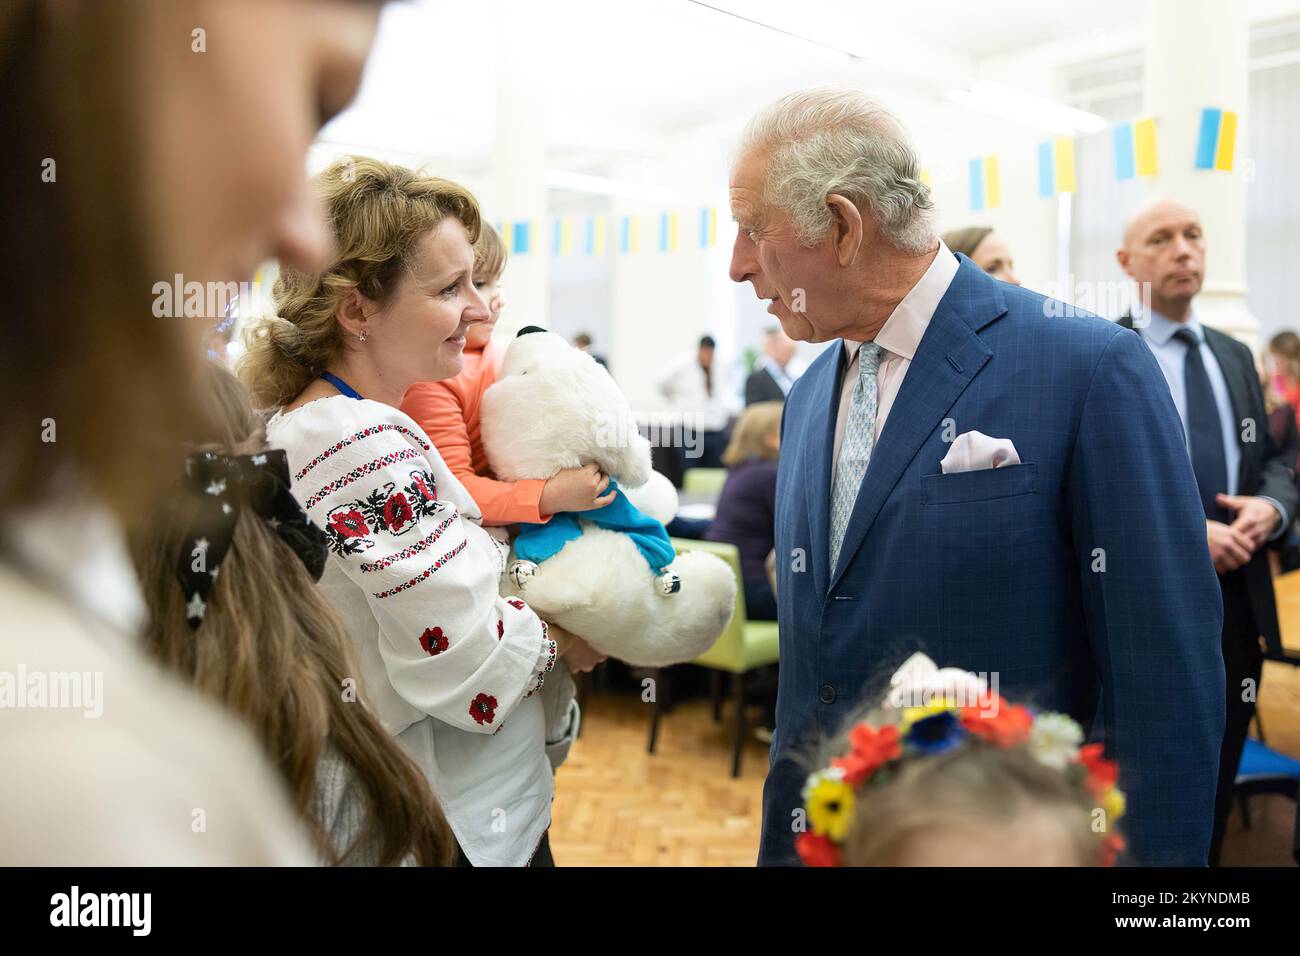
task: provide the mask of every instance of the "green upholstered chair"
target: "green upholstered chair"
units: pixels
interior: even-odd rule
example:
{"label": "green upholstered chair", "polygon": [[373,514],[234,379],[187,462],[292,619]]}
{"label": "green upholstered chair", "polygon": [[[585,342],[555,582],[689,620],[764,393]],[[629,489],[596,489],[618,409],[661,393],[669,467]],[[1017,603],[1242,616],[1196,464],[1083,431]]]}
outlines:
{"label": "green upholstered chair", "polygon": [[[736,709],[733,744],[732,777],[739,777],[747,729],[744,677],[749,671],[778,661],[778,629],[775,621],[749,621],[746,616],[739,553],[734,544],[673,538],[672,542],[677,552],[704,551],[715,555],[730,565],[737,582],[737,596],[735,612],[716,642],[691,663],[715,670],[715,688],[719,688],[722,674],[731,674],[731,694]],[[654,753],[659,724],[664,712],[662,693],[656,693],[648,746],[649,753]],[[719,718],[720,695],[715,690],[714,711],[715,720]]]}
{"label": "green upholstered chair", "polygon": [[710,495],[715,497],[721,493],[728,471],[724,468],[696,468],[692,467],[684,471],[682,493],[693,495]]}

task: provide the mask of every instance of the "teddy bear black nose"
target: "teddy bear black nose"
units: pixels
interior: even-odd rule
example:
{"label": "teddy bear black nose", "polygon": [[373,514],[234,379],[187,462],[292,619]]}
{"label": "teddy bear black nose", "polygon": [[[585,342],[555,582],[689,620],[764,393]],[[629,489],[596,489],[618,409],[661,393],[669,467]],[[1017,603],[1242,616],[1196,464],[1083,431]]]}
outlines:
{"label": "teddy bear black nose", "polygon": [[527,334],[548,331],[541,327],[531,325],[521,328],[517,334],[517,337],[521,337]]}

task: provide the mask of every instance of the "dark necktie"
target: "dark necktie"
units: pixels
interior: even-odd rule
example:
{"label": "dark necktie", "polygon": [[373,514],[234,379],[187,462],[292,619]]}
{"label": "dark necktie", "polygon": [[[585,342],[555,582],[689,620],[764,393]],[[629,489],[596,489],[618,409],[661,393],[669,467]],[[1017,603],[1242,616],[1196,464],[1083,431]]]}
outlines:
{"label": "dark necktie", "polygon": [[1228,477],[1223,432],[1217,404],[1195,331],[1182,327],[1174,335],[1187,346],[1185,365],[1186,413],[1190,454],[1199,491],[1207,518],[1222,521],[1226,515],[1216,502],[1216,494],[1228,492]]}

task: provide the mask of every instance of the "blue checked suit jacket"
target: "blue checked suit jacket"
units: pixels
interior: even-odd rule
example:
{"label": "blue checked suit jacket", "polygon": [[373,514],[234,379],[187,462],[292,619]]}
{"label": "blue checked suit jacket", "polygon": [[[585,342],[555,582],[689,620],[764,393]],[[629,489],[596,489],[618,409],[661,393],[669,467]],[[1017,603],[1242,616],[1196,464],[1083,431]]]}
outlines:
{"label": "blue checked suit jacket", "polygon": [[[791,864],[801,786],[819,750],[861,707],[879,701],[896,666],[920,649],[941,665],[997,674],[999,692],[1010,700],[1071,714],[1117,758],[1129,808],[1122,822],[1134,863],[1203,866],[1208,852],[1224,713],[1221,593],[1206,545],[1204,516],[1176,410],[1156,360],[1135,333],[1038,295],[993,279],[961,255],[959,269],[919,345],[875,447],[854,507],[837,569],[828,567],[828,522],[833,441],[844,361],[838,341],[793,386],[784,411],[776,509],[780,659],[777,719],[764,795],[760,865]],[[1014,441],[1021,465],[944,476],[939,466],[952,438],[971,429]]]}

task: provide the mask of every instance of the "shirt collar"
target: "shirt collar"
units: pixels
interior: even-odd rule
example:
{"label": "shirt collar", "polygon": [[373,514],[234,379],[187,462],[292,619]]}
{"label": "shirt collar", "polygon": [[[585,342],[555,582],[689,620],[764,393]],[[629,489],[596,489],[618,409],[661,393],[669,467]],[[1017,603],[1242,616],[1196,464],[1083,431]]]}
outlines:
{"label": "shirt collar", "polygon": [[[1193,331],[1198,341],[1203,343],[1206,337],[1193,311],[1188,318],[1183,324],[1176,322],[1153,310],[1145,309],[1139,305],[1135,305],[1132,310],[1132,314],[1134,326],[1142,336],[1161,348],[1168,343],[1179,329],[1187,328]],[[1141,324],[1144,318],[1148,320],[1146,325]]]}
{"label": "shirt collar", "polygon": [[44,506],[26,513],[21,521],[10,522],[5,531],[5,544],[23,569],[58,592],[62,597],[110,625],[120,633],[130,635],[137,633],[144,624],[147,614],[121,526],[108,509],[91,500],[70,508]]}
{"label": "shirt collar", "polygon": [[[928,269],[898,305],[873,339],[883,350],[908,360],[912,359],[939,304],[948,290],[959,269],[960,263],[940,238],[938,252]],[[846,358],[853,360],[862,342],[844,339]]]}

